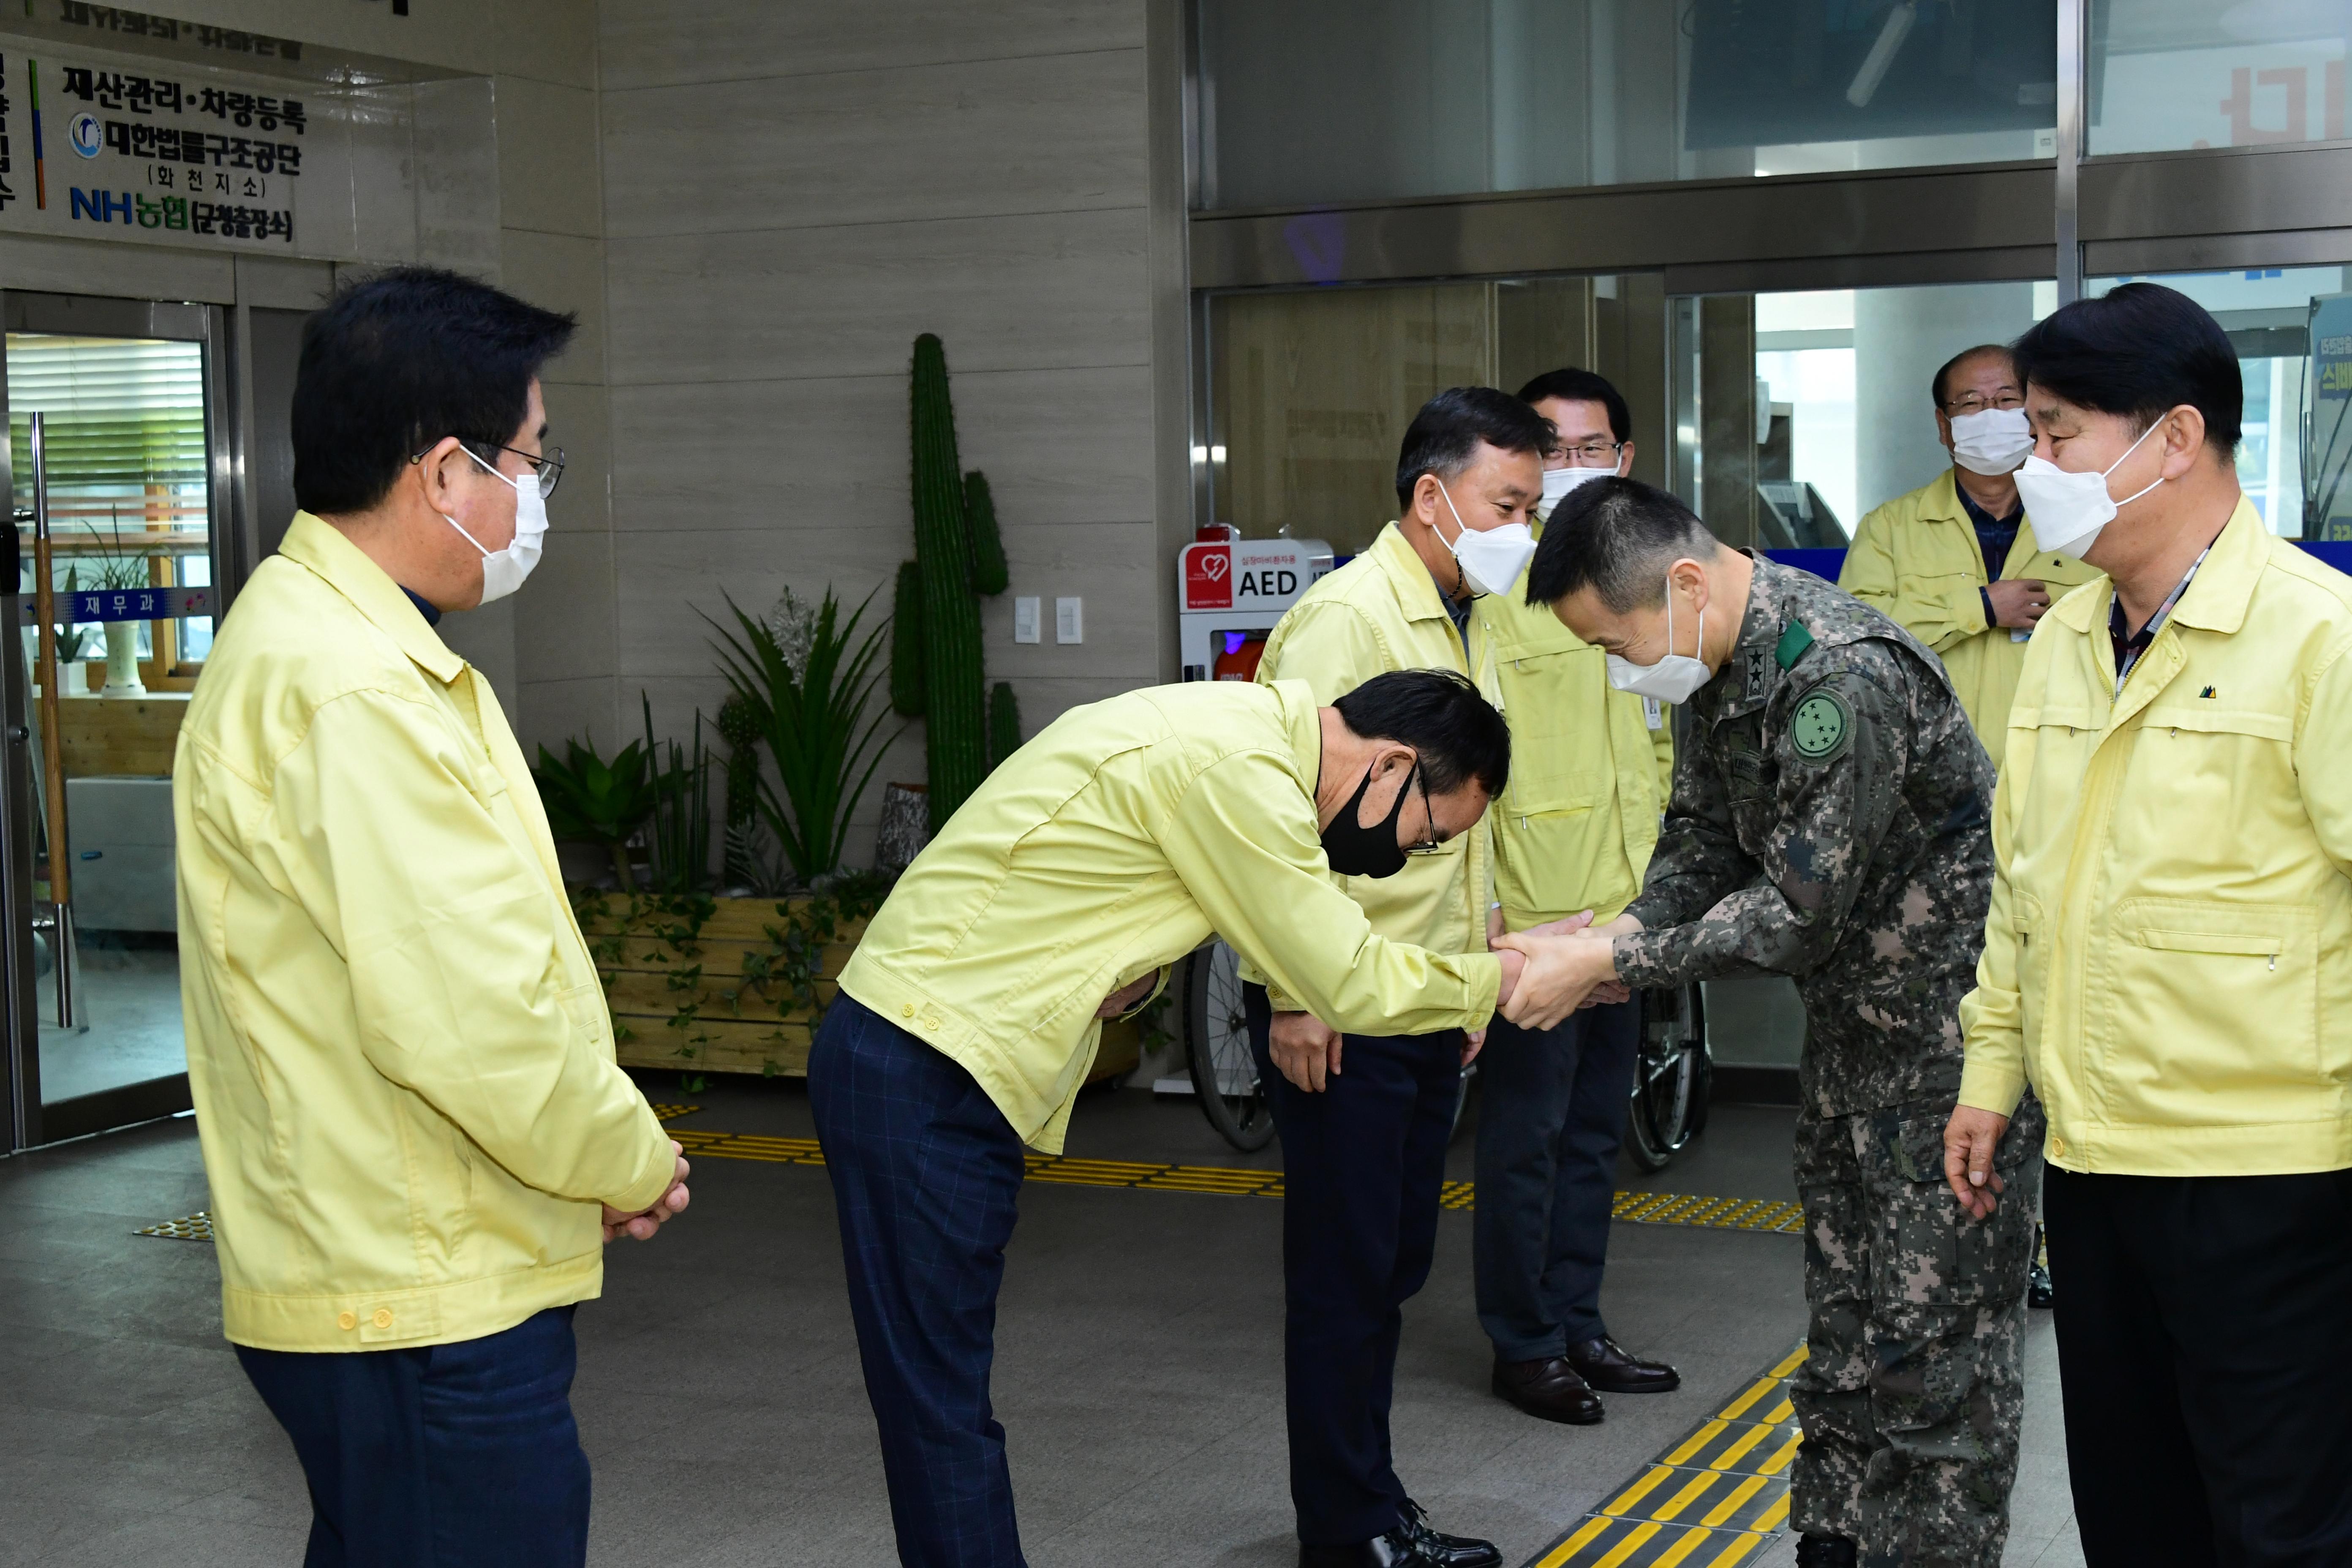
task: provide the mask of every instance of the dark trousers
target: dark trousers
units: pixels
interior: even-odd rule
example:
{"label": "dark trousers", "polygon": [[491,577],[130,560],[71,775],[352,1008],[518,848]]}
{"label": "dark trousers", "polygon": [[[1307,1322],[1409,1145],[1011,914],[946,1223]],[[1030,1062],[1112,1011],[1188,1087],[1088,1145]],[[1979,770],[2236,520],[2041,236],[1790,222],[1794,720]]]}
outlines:
{"label": "dark trousers", "polygon": [[1022,1140],[963,1068],[844,994],[829,1006],[809,1060],[809,1097],[837,1205],[850,1300],[867,1392],[877,1424],[898,1551],[905,1568],[1022,1568],[1003,1430],[993,1417],[989,1391],[997,1300],[1024,1167]]}
{"label": "dark trousers", "polygon": [[1500,1357],[1516,1363],[1550,1358],[1607,1333],[1598,1305],[1611,1226],[1615,1169],[1639,1041],[1640,1003],[1633,1001],[1579,1011],[1549,1031],[1528,1031],[1496,1016],[1479,1060],[1482,1089],[1475,1150],[1475,1277],[1479,1320]]}
{"label": "dark trousers", "polygon": [[2075,1173],[2049,1168],[2045,1201],[2071,1479],[2084,1560],[2094,1568],[2162,1563],[2172,1568],[2340,1568],[2352,1559],[2352,1171],[2282,1176],[2161,1178]]}
{"label": "dark trousers", "polygon": [[351,1352],[289,1352],[236,1348],[247,1377],[291,1439],[304,1471],[314,1510],[304,1568],[581,1568],[586,1555],[592,1480],[568,1398],[576,1363],[572,1307],[542,1311],[514,1328],[479,1339],[424,1347]]}
{"label": "dark trousers", "polygon": [[1367,1542],[1397,1527],[1407,1493],[1393,1470],[1388,1426],[1403,1302],[1420,1290],[1433,1262],[1444,1156],[1459,1091],[1460,1032],[1414,1037],[1345,1037],[1341,1070],[1320,1093],[1298,1090],[1272,1068],[1267,1052],[1271,1011],[1263,987],[1247,986],[1244,1012],[1284,1149],[1286,1408],[1292,1489],[1300,1541],[1310,1545]]}

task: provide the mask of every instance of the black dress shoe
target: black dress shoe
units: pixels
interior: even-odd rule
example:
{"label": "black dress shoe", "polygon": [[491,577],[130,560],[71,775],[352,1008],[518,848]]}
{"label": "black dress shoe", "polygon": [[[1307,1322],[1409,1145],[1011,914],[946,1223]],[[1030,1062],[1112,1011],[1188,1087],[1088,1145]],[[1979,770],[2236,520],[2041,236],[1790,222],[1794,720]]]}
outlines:
{"label": "black dress shoe", "polygon": [[1599,1424],[1606,1411],[1598,1396],[1569,1362],[1559,1357],[1526,1362],[1511,1362],[1496,1357],[1491,1380],[1494,1392],[1523,1411],[1542,1419],[1571,1425]]}
{"label": "black dress shoe", "polygon": [[1442,1533],[1431,1527],[1426,1511],[1408,1498],[1401,1506],[1404,1518],[1403,1527],[1425,1558],[1446,1568],[1500,1568],[1502,1558],[1497,1547],[1486,1541]]}
{"label": "black dress shoe", "polygon": [[1797,1568],[1856,1568],[1858,1549],[1855,1542],[1846,1538],[1807,1534],[1800,1537],[1796,1553]]}
{"label": "black dress shoe", "polygon": [[1301,1544],[1299,1568],[1452,1568],[1445,1560],[1426,1555],[1408,1528],[1402,1526],[1370,1541],[1343,1545]]}
{"label": "black dress shoe", "polygon": [[1567,1347],[1566,1360],[1591,1387],[1602,1392],[1626,1394],[1663,1393],[1679,1387],[1679,1373],[1669,1364],[1637,1360],[1606,1336]]}

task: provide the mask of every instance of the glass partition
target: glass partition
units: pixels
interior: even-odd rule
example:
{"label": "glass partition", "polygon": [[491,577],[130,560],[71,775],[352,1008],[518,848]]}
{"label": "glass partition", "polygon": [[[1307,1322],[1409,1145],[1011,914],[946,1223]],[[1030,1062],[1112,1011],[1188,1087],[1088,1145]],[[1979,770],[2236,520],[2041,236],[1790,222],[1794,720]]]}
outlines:
{"label": "glass partition", "polygon": [[[2237,350],[2246,397],[2237,468],[2242,488],[2273,531],[2287,538],[2352,539],[2352,488],[2338,495],[2352,435],[2342,420],[2352,388],[2352,374],[2327,368],[2352,359],[2352,319],[2347,315],[2345,268],[2325,267],[2157,275],[2146,279],[2184,292],[2213,313]],[[2087,279],[2086,293],[2101,294],[2133,279],[2113,277]]]}
{"label": "glass partition", "polygon": [[2316,0],[2092,0],[2085,152],[2095,154],[2300,143],[2345,138],[2345,57],[2352,10]]}
{"label": "glass partition", "polygon": [[[124,1092],[185,1074],[179,992],[170,773],[177,729],[214,632],[209,615],[152,620],[79,619],[68,594],[99,595],[100,609],[154,588],[210,586],[213,499],[205,342],[193,340],[16,331],[5,337],[8,407],[17,497],[31,501],[30,416],[41,413],[58,620],[59,674],[56,732],[35,724],[42,755],[54,749],[63,797],[64,845],[45,845],[46,859],[64,862],[68,901],[35,944],[40,984],[39,1076],[44,1107],[97,1107],[45,1121],[51,1137],[173,1108],[125,1099]],[[26,667],[37,670],[37,628],[21,630]],[[20,591],[30,605],[36,557],[26,549]],[[35,833],[46,841],[54,816],[44,804]],[[58,879],[50,872],[35,894],[46,903]]]}
{"label": "glass partition", "polygon": [[1677,422],[1677,485],[1720,536],[1769,548],[1843,548],[1864,512],[1929,482],[1951,462],[1937,436],[1931,393],[1936,371],[1964,348],[2009,342],[2056,306],[2054,280],[1711,296],[1675,301],[1683,328],[1675,360],[1688,410]]}
{"label": "glass partition", "polygon": [[1426,398],[1449,385],[1488,384],[1514,390],[1542,372],[1569,365],[1595,369],[1620,385],[1634,413],[1635,474],[1654,482],[1665,481],[1664,294],[1655,276],[1629,275],[1229,295],[1209,300],[1209,439],[1194,455],[1208,467],[1208,521],[1234,523],[1249,539],[1286,534],[1326,541],[1343,555],[1360,549],[1396,514],[1394,468],[1405,428]]}
{"label": "glass partition", "polygon": [[1198,0],[1199,205],[1238,208],[1618,184],[2044,158],[2055,153],[2055,0],[1819,0],[1776,5],[1744,0]]}

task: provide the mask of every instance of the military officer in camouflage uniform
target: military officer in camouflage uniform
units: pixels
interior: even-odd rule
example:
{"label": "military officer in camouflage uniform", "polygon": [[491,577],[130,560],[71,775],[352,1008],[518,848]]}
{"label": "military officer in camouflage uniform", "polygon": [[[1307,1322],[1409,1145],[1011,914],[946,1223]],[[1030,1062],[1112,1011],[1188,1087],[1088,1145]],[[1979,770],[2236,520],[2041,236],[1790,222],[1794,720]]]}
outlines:
{"label": "military officer in camouflage uniform", "polygon": [[1794,1170],[1806,1216],[1810,1354],[1791,1393],[1805,1435],[1792,1476],[1800,1563],[1998,1565],[2017,1459],[2024,1298],[2044,1129],[2030,1099],[2000,1146],[1998,1165],[2011,1198],[1980,1222],[1964,1215],[1943,1181],[1943,1135],[1963,1066],[1957,1006],[1973,985],[1993,870],[1988,823],[1995,773],[1937,658],[1898,625],[1818,577],[1722,546],[1673,496],[1624,479],[1586,485],[1557,510],[1529,571],[1529,600],[1549,603],[1575,635],[1609,651],[1612,683],[1685,706],[1670,805],[1640,899],[1546,975],[1532,962],[1512,1011],[1560,1009],[1576,996],[1769,972],[1795,979],[1807,1014]]}

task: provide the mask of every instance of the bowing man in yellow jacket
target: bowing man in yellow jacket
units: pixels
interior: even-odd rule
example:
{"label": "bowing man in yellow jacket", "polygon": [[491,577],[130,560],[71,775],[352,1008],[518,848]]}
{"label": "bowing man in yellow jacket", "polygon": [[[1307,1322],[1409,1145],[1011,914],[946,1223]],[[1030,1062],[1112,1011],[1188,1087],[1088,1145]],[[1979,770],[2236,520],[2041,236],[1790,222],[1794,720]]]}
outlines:
{"label": "bowing man in yellow jacket", "polygon": [[[1281,983],[1246,985],[1244,1007],[1285,1152],[1287,1415],[1292,1491],[1304,1562],[1422,1562],[1365,1553],[1390,1532],[1426,1528],[1391,1465],[1387,1421],[1402,1304],[1420,1289],[1433,1260],[1444,1158],[1460,1094],[1460,1071],[1485,1038],[1453,1028],[1427,1029],[1402,1016],[1357,1021],[1336,1019]],[[1401,511],[1365,552],[1314,584],[1269,635],[1256,675],[1261,682],[1301,680],[1321,701],[1383,672],[1423,668],[1475,677],[1474,649],[1490,641],[1480,610],[1507,603],[1528,557],[1550,426],[1525,403],[1489,387],[1442,391],[1418,412],[1403,439],[1396,480]],[[1448,953],[1485,952],[1492,884],[1491,838],[1485,824],[1386,880],[1343,877],[1339,883],[1380,935]],[[1471,1542],[1465,1563],[1500,1561],[1484,1542]],[[1558,745],[1538,769],[1558,770]]]}
{"label": "bowing man in yellow jacket", "polygon": [[2045,1201],[2074,1514],[2090,1563],[2352,1563],[2352,1365],[2342,1342],[2352,1310],[2352,582],[2274,534],[2237,485],[2243,384],[2231,339],[2201,307],[2170,289],[2136,282],[2059,310],[2018,342],[2040,461],[2020,478],[2053,540],[2074,537],[2105,577],[2063,597],[2033,637],[2014,704],[1992,826],[1996,872],[1976,989],[1959,1006],[1967,1064],[1946,1139],[1946,1176],[1969,1213],[1986,1214],[2042,1150],[2021,1148],[2010,1119],[2029,1087],[2047,1112]]}
{"label": "bowing man in yellow jacket", "polygon": [[436,635],[440,616],[513,593],[538,557],[562,453],[549,447],[537,371],[570,337],[572,321],[449,273],[407,268],[379,275],[335,299],[306,325],[293,402],[295,514],[278,553],[260,563],[225,619],[179,734],[173,780],[181,973],[189,1072],[215,1215],[226,1331],[256,1390],[292,1438],[314,1505],[310,1559],[576,1568],[586,1553],[590,1477],[570,1407],[573,1305],[600,1294],[603,1244],[624,1229],[642,1239],[685,1204],[684,1162],[615,1057],[602,987],[570,906],[532,777],[487,682]]}
{"label": "bowing man in yellow jacket", "polygon": [[1927,485],[1880,506],[1863,518],[1846,554],[1839,585],[1895,620],[1938,654],[1982,744],[1997,768],[2002,762],[2007,717],[2032,630],[2055,597],[2099,574],[2074,553],[2042,549],[2012,476],[2032,447],[2011,351],[1993,343],[1965,350],[1939,369],[1930,386],[1939,439],[1953,455],[1953,466]]}
{"label": "bowing man in yellow jacket", "polygon": [[1514,988],[1517,966],[1484,951],[1435,952],[1383,936],[1330,881],[1334,867],[1374,879],[1401,871],[1416,851],[1454,858],[1508,773],[1508,737],[1497,714],[1459,677],[1414,670],[1381,677],[1322,705],[1305,683],[1201,683],[1139,690],[1067,712],[998,768],[908,868],[846,964],[810,1058],[809,1093],[836,1197],[861,1356],[880,1436],[901,1562],[922,1568],[1021,1561],[1003,1431],[991,1416],[988,1389],[996,1296],[1024,1169],[1024,1144],[1056,1152],[1107,1017],[1140,1007],[1174,962],[1215,932],[1302,1004],[1349,1028],[1478,1029]]}

